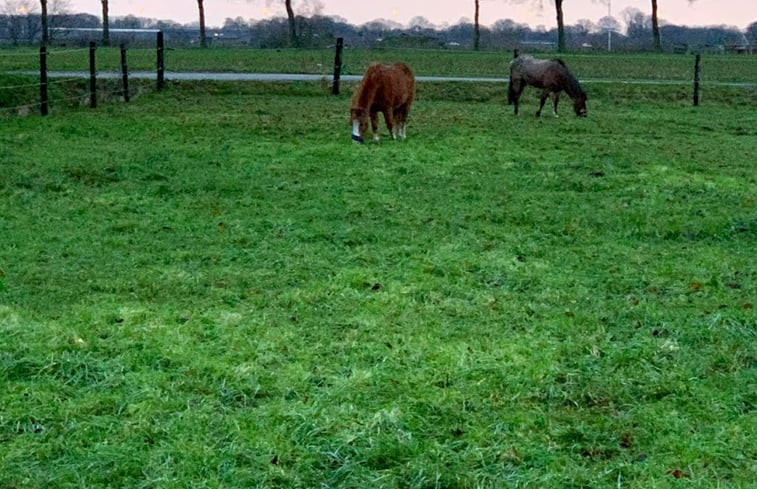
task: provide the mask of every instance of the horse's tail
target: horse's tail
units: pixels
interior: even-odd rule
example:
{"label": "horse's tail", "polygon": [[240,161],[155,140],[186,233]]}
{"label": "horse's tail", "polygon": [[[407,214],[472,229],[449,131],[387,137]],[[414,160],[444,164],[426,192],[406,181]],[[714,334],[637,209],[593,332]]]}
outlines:
{"label": "horse's tail", "polygon": [[508,86],[508,105],[513,105],[516,101],[516,96],[513,84],[512,76],[510,76]]}

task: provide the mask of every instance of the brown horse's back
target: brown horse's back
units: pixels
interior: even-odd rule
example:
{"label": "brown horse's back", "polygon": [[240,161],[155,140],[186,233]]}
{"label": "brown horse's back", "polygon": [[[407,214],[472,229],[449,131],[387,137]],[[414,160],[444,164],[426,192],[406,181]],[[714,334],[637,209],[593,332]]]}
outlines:
{"label": "brown horse's back", "polygon": [[385,107],[397,108],[411,105],[414,98],[415,88],[415,79],[411,70],[405,63],[395,63],[390,65],[378,64],[372,64],[367,70],[353,100],[353,107],[370,110],[371,106],[381,110]]}
{"label": "brown horse's back", "polygon": [[415,78],[411,69],[405,63],[396,63],[390,66],[391,68],[400,74],[400,76],[392,77],[397,80],[395,93],[397,94],[396,102],[404,106],[409,106],[413,102],[415,94]]}

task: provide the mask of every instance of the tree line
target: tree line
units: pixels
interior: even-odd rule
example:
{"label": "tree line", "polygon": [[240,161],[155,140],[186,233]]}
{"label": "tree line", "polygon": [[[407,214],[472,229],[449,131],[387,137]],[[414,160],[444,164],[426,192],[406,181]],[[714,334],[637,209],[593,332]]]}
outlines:
{"label": "tree line", "polygon": [[[99,41],[105,45],[111,44],[111,29],[161,29],[172,43],[193,45],[233,44],[264,48],[301,47],[321,47],[333,44],[337,37],[343,37],[347,46],[444,48],[457,49],[507,49],[520,46],[561,51],[574,50],[604,50],[609,36],[613,50],[632,51],[677,51],[757,44],[757,22],[752,23],[745,31],[726,26],[696,27],[661,25],[657,16],[657,0],[653,0],[650,15],[637,9],[626,9],[622,13],[625,30],[618,19],[606,16],[596,23],[585,19],[573,25],[563,25],[563,0],[552,0],[558,22],[555,29],[535,28],[508,19],[500,20],[487,27],[479,24],[480,0],[473,1],[473,21],[464,20],[452,26],[437,27],[421,16],[413,18],[407,26],[382,19],[360,25],[353,25],[338,17],[297,15],[290,0],[280,0],[285,4],[286,17],[260,20],[226,19],[222,27],[206,29],[204,0],[196,0],[199,21],[187,24],[131,16],[110,18],[108,0],[101,0],[102,11],[100,16],[70,13],[70,0],[4,0],[0,5],[0,42],[16,44],[24,43],[81,42],[91,40],[92,34],[68,33],[60,28],[87,28],[100,30]],[[137,40],[133,34],[126,40]]]}

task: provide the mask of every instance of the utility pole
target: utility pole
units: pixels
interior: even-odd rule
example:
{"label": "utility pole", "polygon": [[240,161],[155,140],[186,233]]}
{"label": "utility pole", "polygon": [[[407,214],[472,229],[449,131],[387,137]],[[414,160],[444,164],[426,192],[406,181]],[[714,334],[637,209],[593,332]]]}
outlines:
{"label": "utility pole", "polygon": [[[611,50],[612,43],[611,36],[612,31],[609,25],[608,26],[608,33],[607,49],[609,53]],[[611,0],[607,0],[608,6],[608,22],[611,17]]]}

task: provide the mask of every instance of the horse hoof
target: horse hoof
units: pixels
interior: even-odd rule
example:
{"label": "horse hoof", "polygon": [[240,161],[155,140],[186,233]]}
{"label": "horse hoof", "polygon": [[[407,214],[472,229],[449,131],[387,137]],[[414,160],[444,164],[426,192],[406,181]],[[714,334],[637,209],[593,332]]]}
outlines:
{"label": "horse hoof", "polygon": [[354,144],[362,144],[364,141],[364,139],[360,136],[352,134],[351,138]]}

